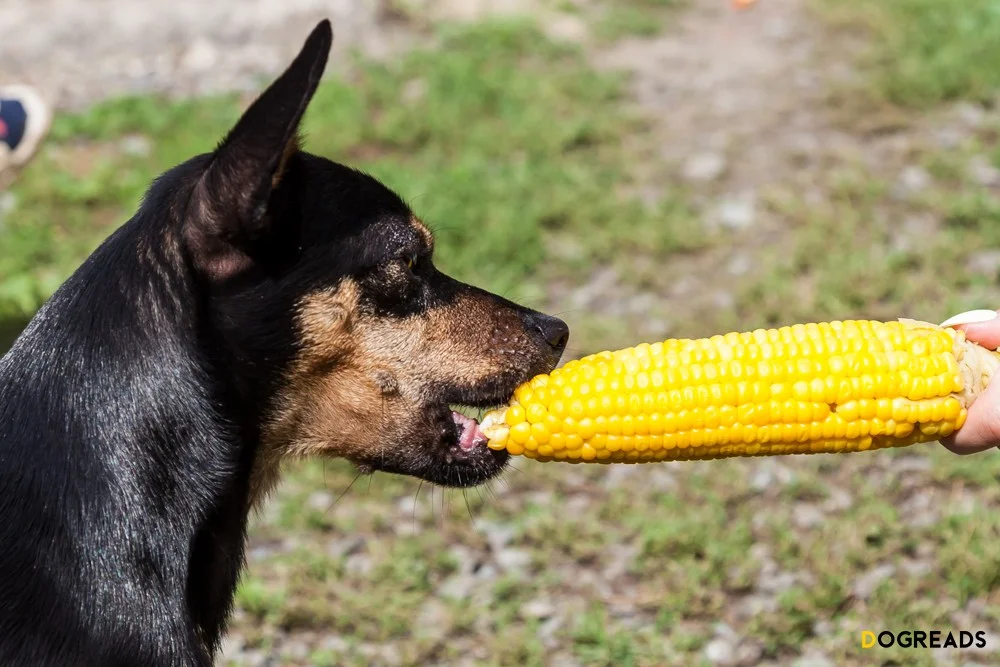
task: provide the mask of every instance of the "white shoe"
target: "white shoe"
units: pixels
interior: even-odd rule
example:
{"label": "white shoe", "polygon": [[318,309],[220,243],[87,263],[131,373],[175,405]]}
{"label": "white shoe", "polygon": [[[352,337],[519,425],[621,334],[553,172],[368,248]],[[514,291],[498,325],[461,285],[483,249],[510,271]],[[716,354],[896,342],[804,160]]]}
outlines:
{"label": "white shoe", "polygon": [[33,157],[51,125],[52,115],[48,105],[37,91],[31,87],[19,85],[0,86],[0,173],[24,165]]}

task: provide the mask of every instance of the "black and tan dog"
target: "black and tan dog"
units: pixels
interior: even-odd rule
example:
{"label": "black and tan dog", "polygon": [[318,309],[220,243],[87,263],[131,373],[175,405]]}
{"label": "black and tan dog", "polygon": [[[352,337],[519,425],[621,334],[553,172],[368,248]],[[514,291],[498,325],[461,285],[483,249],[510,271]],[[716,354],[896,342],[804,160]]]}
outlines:
{"label": "black and tan dog", "polygon": [[446,486],[473,486],[498,475],[506,463],[505,454],[489,450],[475,422],[453,413],[449,405],[493,406],[506,400],[519,382],[555,366],[568,338],[566,324],[449,278],[432,265],[433,236],[396,194],[365,174],[298,150],[297,127],[323,72],[333,36],[328,21],[317,26],[288,70],[249,108],[214,153],[198,156],[164,174],[152,185],[138,213],[110,237],[44,306],[0,363],[0,664],[37,667],[209,665],[224,629],[243,560],[247,514],[275,485],[282,458],[315,454],[348,458],[364,470],[408,474]]}

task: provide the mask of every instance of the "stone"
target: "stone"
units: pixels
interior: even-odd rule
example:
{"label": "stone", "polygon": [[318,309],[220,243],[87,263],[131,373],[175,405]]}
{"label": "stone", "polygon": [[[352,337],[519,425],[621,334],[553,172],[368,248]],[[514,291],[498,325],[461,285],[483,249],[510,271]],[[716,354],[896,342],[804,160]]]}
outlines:
{"label": "stone", "polygon": [[724,638],[715,638],[706,645],[704,651],[705,658],[714,665],[729,665],[733,663],[735,655],[735,650],[731,640]]}
{"label": "stone", "polygon": [[889,564],[885,564],[876,567],[860,577],[856,580],[852,589],[852,594],[857,598],[863,600],[868,600],[881,583],[892,576],[896,571],[896,566]]}
{"label": "stone", "polygon": [[724,173],[727,167],[726,159],[722,154],[715,152],[703,152],[691,156],[684,162],[681,172],[684,179],[693,183],[706,183],[718,180]]}

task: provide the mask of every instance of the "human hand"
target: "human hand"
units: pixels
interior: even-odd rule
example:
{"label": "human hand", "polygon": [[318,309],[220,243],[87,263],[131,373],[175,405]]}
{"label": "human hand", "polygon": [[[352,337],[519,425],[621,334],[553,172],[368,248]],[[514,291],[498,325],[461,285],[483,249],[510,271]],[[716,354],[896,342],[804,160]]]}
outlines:
{"label": "human hand", "polygon": [[[962,455],[977,453],[1000,445],[1000,380],[993,378],[985,392],[969,407],[967,419],[961,429],[940,441],[942,445],[954,453]],[[942,325],[964,330],[967,339],[991,350],[1000,349],[1000,312],[989,310],[975,310],[960,314],[946,320]]]}

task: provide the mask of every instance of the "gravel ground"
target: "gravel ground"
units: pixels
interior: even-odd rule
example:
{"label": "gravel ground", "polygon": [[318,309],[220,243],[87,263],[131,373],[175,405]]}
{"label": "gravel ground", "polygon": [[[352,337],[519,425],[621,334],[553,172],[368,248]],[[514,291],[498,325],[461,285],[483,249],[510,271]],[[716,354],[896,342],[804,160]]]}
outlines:
{"label": "gravel ground", "polygon": [[336,30],[333,70],[340,55],[356,47],[372,54],[386,54],[406,40],[401,31],[379,20],[381,3],[365,0],[226,0],[207,2],[200,0],[5,0],[0,6],[0,78],[6,81],[28,81],[45,90],[59,107],[72,108],[112,95],[155,91],[183,95],[219,90],[255,90],[263,77],[279,71],[296,52],[314,23],[329,16]]}

